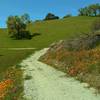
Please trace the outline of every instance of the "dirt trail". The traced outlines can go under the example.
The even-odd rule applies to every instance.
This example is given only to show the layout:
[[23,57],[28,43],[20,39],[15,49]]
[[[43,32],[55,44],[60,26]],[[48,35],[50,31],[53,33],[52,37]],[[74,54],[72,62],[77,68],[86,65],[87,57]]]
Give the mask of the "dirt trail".
[[66,75],[66,74],[62,72],[58,71],[52,67],[49,66],[43,63],[38,61],[38,58],[45,53],[47,49],[46,49],[39,51],[32,55],[21,63],[22,67],[23,65],[22,69],[24,69],[24,78],[27,75],[33,77],[29,80],[25,80],[24,85],[24,96],[26,99],[27,100],[100,100],[100,95],[96,95],[94,94],[95,90],[93,89],[88,89],[84,87],[86,85],[77,81],[72,78],[64,76]]

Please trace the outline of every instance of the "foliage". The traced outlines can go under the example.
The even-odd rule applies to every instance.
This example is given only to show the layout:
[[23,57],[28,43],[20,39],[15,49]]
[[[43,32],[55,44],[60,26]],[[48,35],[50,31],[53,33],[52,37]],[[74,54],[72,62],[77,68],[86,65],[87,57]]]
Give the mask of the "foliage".
[[30,32],[26,30],[27,26],[27,22],[29,21],[28,15],[24,15],[20,17],[18,16],[9,16],[7,20],[7,24],[8,30],[10,37],[17,39],[27,38],[30,39],[31,37],[30,33],[28,33]]
[[49,13],[48,13],[45,18],[44,20],[50,20],[59,19],[59,17],[54,15],[55,14]]
[[97,31],[100,30],[100,18],[98,19],[93,22],[92,29],[93,31]]
[[[53,50],[53,47],[51,51],[50,48],[47,53],[40,58],[40,62],[41,61],[47,64],[54,66],[56,68],[65,72],[69,75],[74,77],[78,77],[76,78],[82,81],[85,82],[86,82],[91,86],[95,87],[96,89],[100,91],[100,49],[96,49],[95,47],[95,49],[87,50],[73,51],[69,51],[64,48],[60,46],[58,47],[57,48]],[[90,77],[91,75],[92,79]]]
[[[55,67],[56,68],[65,72],[71,76],[76,77],[80,80],[84,82],[90,83],[89,84],[89,85],[94,87],[100,91],[100,49],[98,48],[97,48],[100,44],[100,35],[96,34],[91,34],[93,35],[88,35],[88,37],[84,37],[84,34],[82,39],[82,36],[81,38],[73,39],[69,41],[67,39],[67,41],[62,40],[59,42],[52,44],[47,52],[41,57],[40,56],[40,61],[44,62],[45,63]],[[93,77],[92,79],[89,77]]]
[[73,16],[70,14],[68,14],[63,17],[63,18],[67,18]]
[[12,67],[14,68],[10,68],[4,72],[3,73],[2,80],[0,80],[0,100],[19,100],[20,96],[22,93],[23,88],[22,85],[23,85],[22,82],[22,71],[20,69],[16,68]]
[[[6,48],[37,48],[39,50],[49,46],[49,45],[55,41],[57,41],[63,39],[69,39],[73,37],[79,37],[81,32],[83,32],[83,34],[89,31],[92,23],[95,19],[98,19],[95,17],[84,17],[78,16],[80,17],[71,17],[67,19],[56,20],[48,21],[44,21],[36,23],[32,23],[28,26],[28,30],[29,30],[33,33],[39,33],[43,34],[41,35],[30,40],[31,41],[25,40],[21,41],[23,40],[16,41],[18,40],[12,40],[10,37],[9,39],[7,33],[6,29],[0,29],[0,47],[3,49],[0,49],[0,73],[5,71],[6,70],[10,67],[18,63],[20,63],[20,61],[32,53],[34,53],[34,50],[9,50]],[[0,75],[0,79],[1,77],[3,75]],[[20,78],[22,77],[18,77],[18,79]],[[53,38],[50,38],[51,37]]]
[[87,6],[83,8],[80,8],[79,11],[79,16],[100,16],[100,4],[94,4]]
[[23,22],[27,24],[31,22],[30,17],[27,13],[26,13],[22,15],[21,18]]
[[4,98],[7,93],[8,88],[12,87],[13,82],[11,82],[13,81],[9,79],[7,80],[6,80],[2,82],[0,82],[0,99],[4,99]]
[[[7,29],[0,29],[0,47],[3,48],[10,47],[14,48],[15,46],[15,48],[19,47],[23,48],[27,47],[31,48],[29,47],[38,48],[46,47],[48,46],[55,41],[58,41],[62,39],[67,39],[77,37],[81,35],[79,34],[82,34],[90,32],[91,26],[93,22],[98,18],[96,17],[79,16],[77,17],[71,17],[63,19],[57,20],[44,21],[35,23],[31,23],[27,25],[27,30],[29,30],[29,32],[33,34],[35,33],[39,33],[42,35],[31,39],[30,41],[28,40],[24,40],[23,43],[20,39],[20,41],[14,40],[10,38],[8,38],[8,36]],[[42,40],[42,44],[41,42]],[[53,38],[50,38],[51,37]]]

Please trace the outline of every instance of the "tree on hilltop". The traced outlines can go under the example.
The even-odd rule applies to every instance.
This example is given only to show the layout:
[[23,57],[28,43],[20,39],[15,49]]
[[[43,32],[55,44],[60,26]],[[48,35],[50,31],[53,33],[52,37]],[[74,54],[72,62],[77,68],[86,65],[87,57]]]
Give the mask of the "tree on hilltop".
[[55,14],[49,13],[48,13],[45,18],[44,20],[50,20],[59,19],[59,17],[54,15]]

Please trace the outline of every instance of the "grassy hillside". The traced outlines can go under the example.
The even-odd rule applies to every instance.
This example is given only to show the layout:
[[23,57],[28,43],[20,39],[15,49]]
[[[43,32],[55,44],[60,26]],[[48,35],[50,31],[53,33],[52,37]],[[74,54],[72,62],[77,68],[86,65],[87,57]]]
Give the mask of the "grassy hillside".
[[32,47],[37,49],[41,49],[48,46],[55,41],[60,41],[58,40],[64,39],[76,37],[83,33],[86,33],[90,31],[92,22],[96,19],[98,18],[94,17],[71,17],[69,18],[58,20],[47,21],[37,22],[34,23],[29,25],[28,28],[31,32],[32,33],[37,33],[41,34],[34,37],[30,40],[14,40],[8,37],[7,29],[0,29],[0,59],[0,70],[6,67],[11,66],[16,63],[18,62],[29,54],[33,52],[32,51],[34,52],[34,50],[15,51],[3,50],[1,48],[10,48],[15,47],[22,48],[27,47],[31,48]]
[[87,87],[95,87],[98,91],[96,92],[100,92],[100,47],[99,49],[100,43],[100,32],[98,31],[99,32],[88,36],[84,36],[84,38],[81,37],[80,39],[78,36],[78,38],[70,40],[71,41],[65,40],[60,41],[56,43],[55,43],[49,47],[49,49],[41,58],[40,56],[40,61],[41,61],[58,69],[61,71],[63,71],[69,75],[74,77],[82,82],[88,83],[90,85]]
[[72,37],[76,37],[80,34],[84,33],[84,32],[86,33],[90,31],[92,22],[97,18],[95,17],[71,17],[69,18],[58,20],[47,21],[37,22],[29,25],[28,29],[32,32],[30,33],[38,33],[42,35],[35,36],[32,40],[20,40],[18,41],[10,39],[8,36],[7,30],[4,30],[0,29],[0,46],[1,48],[6,47],[30,47],[39,48],[39,49],[44,47],[47,46],[55,41],[57,41],[61,39],[64,39]]
[[[7,95],[7,100],[10,98],[9,100],[15,96],[16,97],[17,97],[22,93],[23,87],[22,82],[20,81],[24,80],[22,78],[22,73],[21,69],[17,68],[14,68],[11,66],[15,65],[32,53],[34,53],[35,50],[39,50],[43,48],[47,47],[52,43],[59,40],[72,38],[80,36],[82,34],[87,33],[91,31],[91,26],[94,20],[98,18],[96,17],[72,17],[68,18],[59,20],[46,21],[36,22],[29,25],[28,28],[31,32],[33,34],[39,34],[41,35],[36,35],[30,40],[14,40],[8,37],[7,29],[0,29],[0,81],[3,81],[2,83],[6,84],[5,83],[5,81],[2,80],[7,79],[13,79],[11,80],[7,80],[7,82],[11,82],[13,83],[13,87],[16,88],[20,87],[16,93],[11,93]],[[37,48],[34,50],[9,50],[6,48]],[[14,83],[11,81],[14,80]],[[5,93],[3,92],[2,92],[3,94]],[[1,90],[2,91],[5,89]],[[15,95],[12,95],[13,94]]]

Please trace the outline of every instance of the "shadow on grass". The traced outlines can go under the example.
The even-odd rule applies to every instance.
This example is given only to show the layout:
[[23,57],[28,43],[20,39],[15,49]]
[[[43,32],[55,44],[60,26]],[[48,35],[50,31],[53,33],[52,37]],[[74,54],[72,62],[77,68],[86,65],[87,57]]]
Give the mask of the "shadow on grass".
[[39,36],[42,34],[40,33],[31,33],[28,31],[26,31],[24,32],[19,35],[13,36],[9,36],[14,40],[30,40],[34,37]]
[[33,37],[40,36],[42,34],[40,33],[33,33],[31,36]]

